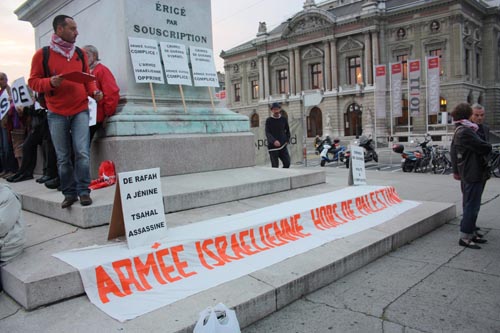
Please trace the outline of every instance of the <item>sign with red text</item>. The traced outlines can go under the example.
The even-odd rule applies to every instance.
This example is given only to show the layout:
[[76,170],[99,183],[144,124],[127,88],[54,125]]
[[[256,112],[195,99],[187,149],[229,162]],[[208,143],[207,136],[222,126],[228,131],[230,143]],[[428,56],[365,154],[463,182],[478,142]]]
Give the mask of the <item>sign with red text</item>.
[[401,200],[393,187],[375,186],[360,186],[291,201],[255,210],[169,229],[168,237],[158,241],[152,246],[130,249],[124,244],[113,244],[73,250],[55,254],[56,257],[77,268],[80,272],[83,284],[90,301],[113,318],[122,321],[131,319],[223,283],[249,274],[337,239],[351,235],[373,227],[394,218],[400,214],[419,205],[415,202]]
[[391,63],[390,65],[391,71],[390,75],[391,93],[391,117],[402,117],[402,102],[401,104],[402,96],[402,63]]
[[[112,219],[110,225],[110,236],[118,228],[121,221],[125,226],[119,230],[124,230],[128,246],[130,249],[143,246],[150,246],[160,239],[166,237],[167,225],[166,225],[160,177],[160,169],[157,168],[143,170],[119,173],[116,190],[114,206],[121,207],[121,214],[117,214],[113,209]],[[116,235],[108,237],[108,239],[121,235]],[[116,202],[120,199],[120,205]]]
[[376,65],[375,68],[375,113],[377,118],[386,118],[386,89],[387,91],[386,84],[386,65]]
[[439,56],[427,56],[426,61],[427,85],[428,115],[435,115],[439,113],[440,107],[440,71]]
[[419,115],[420,109],[421,95],[420,91],[421,81],[421,62],[418,58],[417,60],[408,60],[408,93],[409,91],[408,105],[411,116],[415,117]]

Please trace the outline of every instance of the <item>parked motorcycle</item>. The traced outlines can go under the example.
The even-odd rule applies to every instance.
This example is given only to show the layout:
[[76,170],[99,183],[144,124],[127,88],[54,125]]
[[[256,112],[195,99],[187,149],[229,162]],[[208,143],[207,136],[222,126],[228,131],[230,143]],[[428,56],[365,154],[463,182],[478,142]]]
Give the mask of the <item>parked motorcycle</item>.
[[340,145],[340,140],[334,139],[333,145],[330,141],[328,136],[327,139],[323,140],[318,146],[317,149],[320,153],[320,164],[323,168],[327,163],[339,161],[343,163],[345,158],[345,152],[346,148]]
[[394,144],[391,149],[396,153],[401,154],[402,159],[401,163],[401,167],[403,172],[425,172],[430,165],[432,160],[432,155],[433,149],[428,145],[431,141],[430,137],[426,136],[423,142],[417,144],[423,151],[404,151],[404,145],[400,144]]
[[[375,148],[373,140],[370,134],[367,138],[367,136],[360,136],[358,144],[359,146],[364,148],[364,159],[365,163],[368,162],[373,161],[378,162],[378,155],[376,151],[375,152]],[[349,168],[349,164],[351,153],[349,149],[345,153],[345,162],[346,168]]]

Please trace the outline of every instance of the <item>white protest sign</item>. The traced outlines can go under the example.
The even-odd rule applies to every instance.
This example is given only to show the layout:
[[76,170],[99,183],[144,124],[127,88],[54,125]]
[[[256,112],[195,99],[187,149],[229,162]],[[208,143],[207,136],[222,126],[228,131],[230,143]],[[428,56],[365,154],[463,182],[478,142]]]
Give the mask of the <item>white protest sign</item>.
[[166,237],[167,229],[164,212],[163,197],[161,188],[160,173],[160,168],[149,169],[129,172],[119,173],[119,185],[125,230],[129,248],[152,245],[156,240]]
[[129,47],[136,83],[159,83],[164,84],[164,77],[157,42],[154,40],[140,38],[128,37],[129,43]]
[[213,57],[213,53],[211,49],[201,47],[191,46],[190,49],[190,58],[192,66],[193,72],[193,77],[195,86],[219,87],[219,83],[215,66]]
[[350,170],[349,171],[349,185],[366,185],[365,161],[364,160],[364,148],[357,146],[351,146]]
[[2,93],[1,95],[0,93],[0,119],[4,119],[3,118],[8,112],[10,108],[9,96],[6,89],[4,89]]
[[160,47],[164,65],[165,72],[168,84],[188,85],[192,87],[191,75],[188,63],[188,60],[185,46],[181,44],[174,43],[160,42]]
[[27,107],[33,105],[33,101],[30,95],[29,90],[25,82],[24,76],[20,78],[16,79],[13,83],[11,87],[11,92],[13,101],[16,107]]
[[96,125],[97,121],[97,104],[96,100],[89,96],[88,99],[89,119],[89,126],[93,126]]

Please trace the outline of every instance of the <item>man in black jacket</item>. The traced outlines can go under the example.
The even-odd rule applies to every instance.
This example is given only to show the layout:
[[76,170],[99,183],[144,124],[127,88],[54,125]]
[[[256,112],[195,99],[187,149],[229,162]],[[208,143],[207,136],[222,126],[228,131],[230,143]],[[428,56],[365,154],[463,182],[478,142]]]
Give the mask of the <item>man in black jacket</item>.
[[463,195],[463,214],[460,226],[460,234],[459,245],[473,249],[481,249],[476,243],[487,243],[476,231],[476,223],[480,208],[482,194],[486,181],[489,177],[489,170],[487,164],[487,158],[492,149],[491,145],[479,137],[477,133],[479,128],[478,125],[470,121],[472,114],[472,109],[468,103],[461,103],[455,107],[452,113],[453,118],[457,127],[452,142],[450,149],[454,178],[461,181],[461,187]]
[[279,103],[273,103],[271,106],[272,115],[266,119],[265,130],[268,145],[268,149],[272,166],[274,168],[278,168],[279,164],[279,158],[283,164],[283,168],[289,168],[290,164],[290,158],[287,147],[291,136],[288,122],[286,117],[282,116],[281,111],[281,107]]

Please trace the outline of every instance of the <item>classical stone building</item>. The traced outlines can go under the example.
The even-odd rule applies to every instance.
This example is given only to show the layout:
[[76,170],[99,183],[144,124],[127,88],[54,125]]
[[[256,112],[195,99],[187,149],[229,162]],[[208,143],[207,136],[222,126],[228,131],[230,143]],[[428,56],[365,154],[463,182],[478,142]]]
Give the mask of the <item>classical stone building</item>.
[[[304,123],[309,137],[327,135],[349,139],[362,134],[377,134],[377,142],[387,142],[391,132],[389,91],[387,95],[387,111],[385,119],[374,119],[374,65],[398,62],[403,63],[402,117],[393,118],[392,134],[397,140],[406,141],[408,137],[421,136],[428,131],[435,140],[446,140],[454,130],[449,118],[442,116],[457,104],[464,101],[483,104],[487,111],[486,121],[493,130],[500,130],[500,17],[499,0],[331,0],[316,4],[314,0],[306,0],[302,10],[269,32],[265,22],[261,22],[255,39],[220,53],[225,62],[225,70],[228,107],[249,117],[255,133],[262,133],[265,120],[269,114],[268,106],[270,102],[280,101],[290,121],[297,124],[296,131],[300,139]],[[418,116],[408,117],[407,60],[420,59],[424,68],[425,56],[440,56],[440,111],[438,115],[426,116],[426,94],[425,69],[423,68],[421,85],[422,105]],[[323,101],[315,107],[303,108],[302,95],[315,90],[322,91]]]

